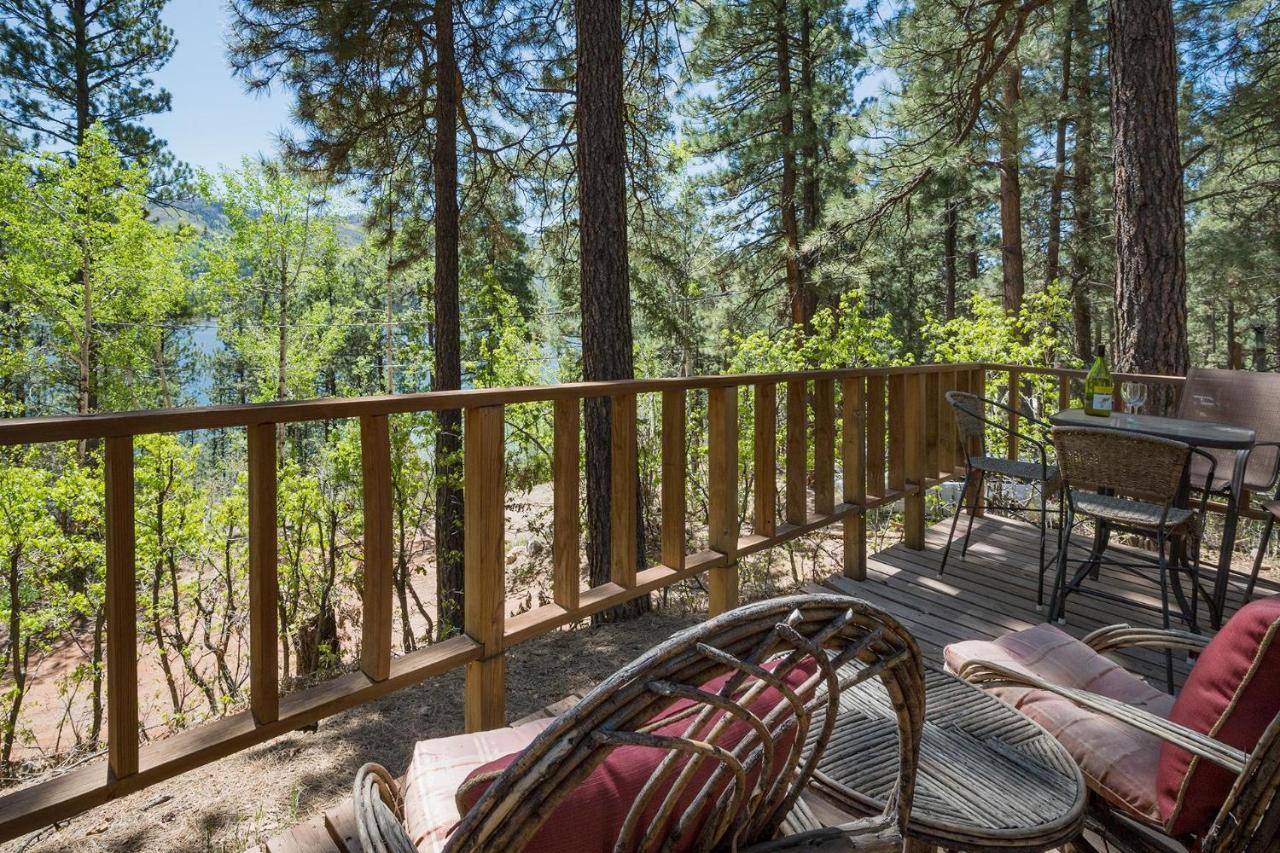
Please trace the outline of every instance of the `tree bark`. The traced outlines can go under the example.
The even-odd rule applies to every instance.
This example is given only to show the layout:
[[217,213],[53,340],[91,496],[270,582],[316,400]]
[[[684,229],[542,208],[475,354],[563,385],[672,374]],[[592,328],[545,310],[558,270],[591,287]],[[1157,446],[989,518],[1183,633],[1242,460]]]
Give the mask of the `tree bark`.
[[785,258],[785,272],[791,320],[792,324],[801,326],[807,334],[811,328],[812,310],[811,301],[805,287],[799,264],[799,227],[797,207],[797,191],[796,138],[792,97],[790,34],[787,17],[787,0],[777,0],[775,11],[775,31],[776,69],[779,105],[779,144],[782,163],[782,178],[779,203]]
[[[457,134],[458,92],[457,88],[458,70],[454,51],[453,0],[437,0],[434,9],[436,44],[434,120],[436,135],[433,163],[435,208],[434,333],[433,389],[439,391],[461,389],[459,298],[459,231]],[[442,639],[462,630],[464,581],[464,496],[462,488],[462,421],[459,409],[439,412],[435,451],[436,481],[435,535],[436,539],[438,632]]]
[[[588,382],[634,378],[633,346],[627,249],[626,192],[626,152],[624,122],[622,0],[595,0],[576,3],[577,114],[577,166],[579,185],[580,270],[583,376]],[[610,406],[607,399],[596,398],[585,401],[585,425],[587,516],[587,555],[592,586],[611,581],[611,486]],[[592,618],[594,622],[617,621],[649,610],[649,597],[643,596]],[[643,502],[637,499],[636,547],[640,565],[644,565]]]
[[[1115,211],[1117,363],[1122,371],[1184,375],[1189,365],[1186,324],[1186,285],[1183,176],[1181,163],[1177,111],[1178,70],[1175,53],[1176,40],[1171,0],[1113,0],[1109,3],[1111,100]],[[1171,396],[1159,388],[1151,410],[1159,414],[1171,401]]]
[[956,314],[957,264],[958,214],[956,201],[952,199],[947,202],[944,214],[944,273],[945,295],[945,317],[948,321],[954,319]]
[[[816,86],[815,60],[812,44],[812,15],[808,2],[802,2],[800,29],[800,97],[801,137],[800,150],[802,167],[801,202],[803,234],[807,237],[816,231],[821,212],[820,178],[819,174],[820,154],[815,110]],[[805,300],[804,310],[806,329],[817,306],[817,285],[814,279],[814,265],[810,259],[800,257],[800,273],[802,293]]]
[[1062,38],[1061,75],[1059,94],[1059,111],[1055,131],[1055,168],[1051,183],[1048,210],[1046,261],[1044,281],[1046,289],[1059,279],[1060,271],[1060,256],[1063,196],[1066,182],[1067,128],[1070,121],[1070,109],[1074,20],[1073,16],[1068,16]]
[[1021,68],[1015,57],[1004,72],[999,120],[999,181],[1002,259],[1003,303],[1005,310],[1015,312],[1021,309],[1025,287],[1022,228],[1020,174],[1020,130],[1016,111],[1021,94]]
[[1092,238],[1096,231],[1093,188],[1094,80],[1090,14],[1087,0],[1074,0],[1072,11],[1075,42],[1081,54],[1074,63],[1075,115],[1072,161],[1072,183],[1074,218],[1071,239],[1071,294],[1073,321],[1077,354],[1082,363],[1089,364],[1094,353],[1092,313],[1089,291],[1094,273],[1092,263]]

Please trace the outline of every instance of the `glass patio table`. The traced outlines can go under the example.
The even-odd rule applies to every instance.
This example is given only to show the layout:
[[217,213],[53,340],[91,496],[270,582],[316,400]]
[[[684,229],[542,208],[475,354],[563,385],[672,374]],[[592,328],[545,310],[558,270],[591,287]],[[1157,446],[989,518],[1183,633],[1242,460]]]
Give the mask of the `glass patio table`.
[[1231,451],[1235,454],[1218,563],[1210,606],[1212,624],[1215,629],[1220,626],[1225,600],[1235,536],[1238,524],[1238,496],[1241,492],[1250,452],[1257,439],[1253,429],[1217,422],[1138,414],[1117,413],[1107,417],[1092,416],[1077,408],[1064,410],[1050,416],[1049,421],[1056,426],[1088,427],[1126,431],[1179,441],[1198,448]]

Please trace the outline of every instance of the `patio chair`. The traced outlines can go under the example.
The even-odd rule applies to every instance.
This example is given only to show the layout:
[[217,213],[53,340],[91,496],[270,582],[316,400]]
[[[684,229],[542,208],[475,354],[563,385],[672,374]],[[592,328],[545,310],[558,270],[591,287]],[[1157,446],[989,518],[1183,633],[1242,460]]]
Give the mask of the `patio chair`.
[[[960,557],[966,557],[973,520],[986,477],[991,476],[1031,484],[1038,489],[1039,509],[1028,509],[1024,507],[990,505],[990,509],[1014,510],[1039,513],[1039,558],[1037,588],[1037,608],[1044,605],[1044,579],[1046,571],[1047,498],[1057,487],[1058,469],[1048,463],[1048,449],[1045,442],[1019,431],[1010,430],[1008,423],[990,419],[986,415],[986,407],[991,406],[1009,412],[1016,411],[1008,406],[967,392],[950,391],[944,396],[954,412],[965,461],[965,472],[939,570],[940,577],[945,572],[957,524],[966,496],[970,496],[969,515]],[[1038,457],[1035,461],[1013,460],[986,454],[986,429],[989,425],[1008,436],[1016,436],[1022,446],[1032,448]],[[1019,411],[1020,416],[1048,428],[1045,424]]]
[[[1273,501],[1280,501],[1280,410],[1280,374],[1273,373],[1202,368],[1188,370],[1176,416],[1187,419],[1221,422],[1253,429],[1257,440],[1248,458],[1243,479],[1243,492],[1255,495],[1274,493]],[[1231,495],[1235,455],[1232,451],[1206,450],[1215,460],[1216,473],[1210,478],[1206,462],[1200,458],[1192,461],[1193,486],[1207,483],[1209,492],[1243,504],[1245,494]],[[1264,504],[1263,510],[1268,512],[1258,556],[1253,567],[1245,600],[1251,597],[1274,522],[1274,511]]]
[[[898,849],[909,818],[924,714],[925,690],[921,657],[914,639],[888,615],[850,597],[820,594],[789,597],[745,606],[679,633],[604,680],[570,710],[548,723],[420,742],[402,785],[376,764],[362,767],[355,781],[355,813],[365,850],[633,850],[701,850],[762,845],[762,849],[856,843],[859,849]],[[836,827],[821,828],[800,798],[833,731],[841,690],[871,678],[882,680],[897,722],[898,756],[896,792],[881,815]]]
[[[1109,850],[1218,853],[1260,853],[1280,849],[1280,643],[1280,596],[1254,601],[1238,611],[1212,640],[1189,633],[1117,625],[1099,629],[1078,641],[1047,623],[990,641],[967,641],[945,648],[947,667],[970,682],[989,690],[1052,733],[1079,763],[1090,791],[1088,810],[1090,828],[1106,836]],[[1168,696],[1115,663],[1108,654],[1137,647],[1197,652],[1198,658],[1178,697]]]
[[[1174,591],[1184,617],[1192,631],[1199,631],[1196,616],[1200,586],[1198,577],[1200,538],[1208,495],[1203,495],[1199,510],[1176,506],[1191,457],[1200,453],[1207,461],[1209,478],[1215,469],[1213,457],[1182,442],[1115,430],[1080,427],[1054,427],[1053,435],[1066,503],[1066,515],[1049,621],[1064,618],[1067,596],[1076,592],[1138,607],[1132,600],[1100,588],[1084,588],[1082,584],[1103,562],[1145,578],[1142,569],[1155,565],[1161,598],[1160,612],[1164,629],[1170,628],[1169,593],[1171,573]],[[1071,535],[1078,519],[1087,519],[1110,530],[1135,533],[1156,539],[1156,558],[1124,560],[1106,556],[1107,537],[1096,531],[1089,552],[1070,581],[1066,578]],[[1187,604],[1177,575],[1181,562],[1175,543],[1191,553],[1191,601]],[[1172,655],[1166,653],[1166,669],[1169,691],[1173,690]]]

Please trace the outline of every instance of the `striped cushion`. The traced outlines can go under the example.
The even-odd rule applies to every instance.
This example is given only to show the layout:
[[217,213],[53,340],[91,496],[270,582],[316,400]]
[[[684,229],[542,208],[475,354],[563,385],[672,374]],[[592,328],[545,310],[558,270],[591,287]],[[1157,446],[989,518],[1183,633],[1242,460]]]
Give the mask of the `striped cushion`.
[[436,853],[444,848],[449,833],[461,817],[455,803],[455,792],[470,772],[494,759],[523,749],[555,719],[549,717],[518,726],[483,732],[424,740],[417,743],[403,785],[406,830],[420,853]]
[[[1085,709],[1048,691],[1003,686],[990,691],[1046,729],[1066,748],[1079,765],[1091,789],[1117,807],[1146,822],[1156,824],[1160,822],[1156,796],[1156,780],[1161,740],[1106,716]],[[946,664],[956,672],[968,661],[979,660],[996,663],[1058,685],[1090,691],[1167,718],[1174,700],[1051,624],[1043,624],[990,641],[966,641],[945,648]]]

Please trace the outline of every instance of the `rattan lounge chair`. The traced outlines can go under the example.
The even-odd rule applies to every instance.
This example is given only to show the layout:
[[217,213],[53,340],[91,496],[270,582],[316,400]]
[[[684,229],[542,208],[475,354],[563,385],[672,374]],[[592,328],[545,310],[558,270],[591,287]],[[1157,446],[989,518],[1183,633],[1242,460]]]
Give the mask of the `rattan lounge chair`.
[[[990,505],[989,508],[1039,513],[1039,558],[1037,590],[1037,607],[1044,605],[1044,577],[1046,572],[1047,504],[1048,497],[1058,486],[1058,469],[1049,463],[1047,443],[1023,432],[1010,430],[1008,423],[988,418],[985,407],[989,406],[1008,412],[1015,412],[1011,407],[967,392],[951,391],[944,396],[954,412],[965,461],[965,472],[939,570],[939,576],[945,572],[958,520],[966,497],[970,497],[969,516],[961,551],[962,560],[967,553],[973,519],[987,477],[995,477],[1032,484],[1037,487],[1039,503],[1038,510],[1023,507]],[[1033,461],[1015,460],[989,455],[986,449],[986,427],[991,427],[1009,436],[1017,436],[1020,446],[1031,448],[1037,456]],[[1034,421],[1047,429],[1048,425],[1034,419],[1024,412],[1018,412],[1021,418]]]
[[[947,646],[947,667],[972,683],[989,690],[1054,734],[1079,763],[1089,788],[1088,826],[1106,838],[1108,849],[1138,853],[1274,853],[1280,845],[1280,598],[1257,600],[1237,613],[1213,641],[1190,633],[1116,625],[1100,629],[1077,641],[1048,623],[1007,635],[995,641],[968,641]],[[1110,653],[1133,648],[1167,649],[1200,655],[1194,669],[1176,699],[1158,690],[1111,661]]]
[[[1049,621],[1064,618],[1068,595],[1078,592],[1136,607],[1130,600],[1101,589],[1082,586],[1102,561],[1143,577],[1143,569],[1155,565],[1161,597],[1162,627],[1170,629],[1169,589],[1172,574],[1173,588],[1185,620],[1193,631],[1198,630],[1196,617],[1199,595],[1199,545],[1206,505],[1207,493],[1197,509],[1176,506],[1191,457],[1199,455],[1207,461],[1208,478],[1213,476],[1214,458],[1181,442],[1115,430],[1077,427],[1054,427],[1053,434],[1066,502],[1066,517]],[[1082,518],[1112,530],[1136,533],[1156,539],[1156,558],[1151,560],[1135,556],[1130,560],[1119,560],[1105,553],[1106,538],[1095,534],[1087,558],[1081,561],[1073,577],[1067,579],[1068,555],[1072,530]],[[1190,574],[1191,598],[1187,603],[1177,573],[1184,568]],[[1173,689],[1172,656],[1166,653],[1166,672],[1170,693]],[[1190,553],[1191,564],[1185,567],[1175,545]]]
[[[914,639],[888,615],[856,599],[835,595],[803,595],[748,605],[678,633],[601,683],[506,762],[465,814],[437,815],[434,845],[420,827],[405,826],[405,810],[413,805],[413,767],[403,788],[378,765],[365,765],[356,777],[354,795],[360,838],[367,851],[546,849],[547,833],[577,835],[602,812],[580,799],[623,750],[648,755],[653,767],[630,800],[613,795],[621,821],[608,829],[616,850],[753,848],[772,849],[841,845],[861,849],[900,849],[911,806],[926,697],[921,657]],[[800,799],[834,726],[841,690],[871,678],[881,679],[898,726],[897,791],[882,814],[838,827],[821,828]],[[424,767],[426,784],[445,775]],[[783,699],[761,706],[770,690]],[[443,798],[446,812],[454,797],[451,790]]]

